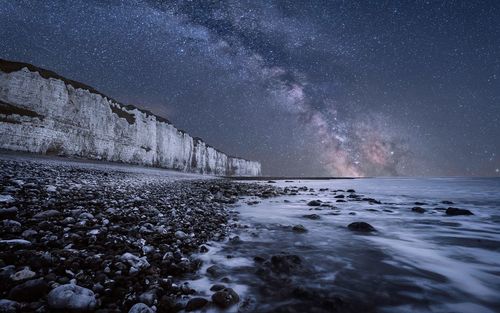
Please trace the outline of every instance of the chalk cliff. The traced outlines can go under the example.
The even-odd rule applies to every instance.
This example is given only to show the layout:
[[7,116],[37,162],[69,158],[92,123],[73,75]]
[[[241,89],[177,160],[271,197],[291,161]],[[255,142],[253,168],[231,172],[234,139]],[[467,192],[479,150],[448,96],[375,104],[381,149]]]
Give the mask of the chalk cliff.
[[168,120],[136,107],[122,104],[81,83],[63,78],[55,73],[23,63],[13,62],[0,59],[0,148],[19,151],[61,155],[154,166],[204,174],[247,176],[256,176],[261,174],[261,166],[259,162],[228,156],[222,152],[208,145],[203,141],[175,128]]

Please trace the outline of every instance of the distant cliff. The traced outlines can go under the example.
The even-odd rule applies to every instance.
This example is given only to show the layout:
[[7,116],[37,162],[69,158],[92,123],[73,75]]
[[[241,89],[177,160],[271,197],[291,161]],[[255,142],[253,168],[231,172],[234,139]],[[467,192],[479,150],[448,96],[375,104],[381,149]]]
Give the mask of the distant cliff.
[[0,59],[0,148],[20,151],[71,156],[154,166],[196,173],[220,175],[255,176],[261,175],[261,166],[259,162],[228,156],[222,152],[208,145],[203,141],[175,128],[168,120],[132,106],[124,105],[79,82],[66,79],[54,73],[28,64],[7,61]]

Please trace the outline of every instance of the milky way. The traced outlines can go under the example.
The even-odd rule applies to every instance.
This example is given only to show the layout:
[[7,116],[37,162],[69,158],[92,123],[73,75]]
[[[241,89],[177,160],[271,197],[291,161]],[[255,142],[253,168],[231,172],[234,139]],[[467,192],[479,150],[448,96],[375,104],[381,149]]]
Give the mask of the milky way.
[[435,2],[325,1],[17,1],[0,0],[0,58],[29,62],[91,85],[118,100],[147,108],[170,119],[177,126],[231,154],[261,160],[265,175],[332,175],[347,176],[424,175],[499,175],[500,155],[500,14],[498,1],[475,3],[471,1]]

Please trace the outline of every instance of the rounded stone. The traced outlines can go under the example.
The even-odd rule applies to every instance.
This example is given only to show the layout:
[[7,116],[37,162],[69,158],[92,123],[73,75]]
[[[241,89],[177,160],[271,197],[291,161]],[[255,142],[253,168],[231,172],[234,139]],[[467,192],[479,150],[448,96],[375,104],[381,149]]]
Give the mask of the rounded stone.
[[154,312],[150,307],[143,303],[136,303],[138,304],[134,304],[129,311],[129,313],[154,313]]
[[96,306],[96,299],[94,293],[90,290],[76,285],[70,284],[65,284],[67,285],[62,285],[54,289],[49,293],[48,298],[48,304],[51,309],[73,311],[85,312],[92,311]]

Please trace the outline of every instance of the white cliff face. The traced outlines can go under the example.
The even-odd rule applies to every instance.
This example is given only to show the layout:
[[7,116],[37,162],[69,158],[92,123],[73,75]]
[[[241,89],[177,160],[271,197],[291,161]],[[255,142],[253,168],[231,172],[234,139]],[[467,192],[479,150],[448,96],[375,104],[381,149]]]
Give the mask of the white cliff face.
[[[134,107],[122,105],[90,89],[73,87],[79,87],[76,82],[64,81],[54,73],[37,71],[33,68],[21,67],[16,63],[0,60],[0,148],[21,151],[82,157],[86,158],[155,166],[205,174],[245,176],[256,176],[261,174],[261,164],[257,162],[231,157],[209,146],[204,142],[178,130],[166,120]],[[51,78],[51,73],[57,78]]]

